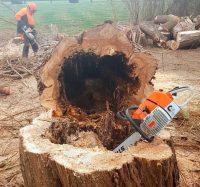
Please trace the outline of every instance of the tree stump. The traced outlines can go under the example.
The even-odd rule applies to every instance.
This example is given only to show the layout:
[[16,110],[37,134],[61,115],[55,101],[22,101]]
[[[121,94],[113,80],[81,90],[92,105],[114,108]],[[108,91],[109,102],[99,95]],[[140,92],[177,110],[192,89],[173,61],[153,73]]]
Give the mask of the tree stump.
[[25,186],[31,187],[32,186],[37,187],[41,186],[46,187],[71,186],[69,187],[78,186],[130,186],[143,187],[160,186],[165,187],[176,186],[178,181],[178,172],[175,154],[173,150],[172,143],[168,134],[163,137],[162,136],[155,139],[152,143],[140,142],[135,146],[130,147],[130,149],[122,153],[115,153],[99,146],[99,143],[88,147],[85,144],[83,147],[79,146],[75,146],[68,144],[54,144],[49,139],[44,136],[45,132],[51,125],[50,119],[43,116],[34,120],[33,125],[27,126],[20,130],[20,156],[22,172],[25,184]]
[[53,119],[37,118],[33,124],[20,130],[20,158],[25,186],[139,186],[175,186],[178,180],[177,175],[178,170],[176,164],[175,155],[171,147],[163,140],[159,138],[150,144],[142,142],[123,153],[119,154],[115,154],[112,150],[133,132],[132,126],[126,125],[115,116],[116,112],[130,105],[140,103],[149,93],[153,88],[151,81],[155,73],[157,67],[157,63],[151,55],[142,52],[134,53],[133,46],[129,41],[126,35],[115,27],[112,23],[106,23],[84,32],[76,38],[67,38],[63,39],[50,55],[46,53],[45,60],[39,60],[40,68],[37,68],[37,76],[38,84],[41,100],[41,104],[52,111]]

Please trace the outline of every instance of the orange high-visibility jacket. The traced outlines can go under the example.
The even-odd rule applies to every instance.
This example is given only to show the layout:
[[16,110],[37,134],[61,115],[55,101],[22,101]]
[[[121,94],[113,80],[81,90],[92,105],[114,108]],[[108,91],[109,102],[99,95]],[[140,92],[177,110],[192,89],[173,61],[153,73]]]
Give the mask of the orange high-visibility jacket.
[[29,8],[23,8],[18,12],[16,13],[15,17],[18,22],[21,21],[23,25],[25,25],[33,27],[35,23],[35,21],[33,15],[28,9]]

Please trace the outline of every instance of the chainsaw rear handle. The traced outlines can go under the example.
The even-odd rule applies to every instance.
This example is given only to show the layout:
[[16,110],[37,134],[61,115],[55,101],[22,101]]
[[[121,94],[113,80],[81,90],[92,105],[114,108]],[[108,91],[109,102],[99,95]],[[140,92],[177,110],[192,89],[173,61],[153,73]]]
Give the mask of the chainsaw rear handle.
[[127,118],[125,114],[125,111],[124,110],[122,111],[117,112],[116,116],[118,116],[116,117],[122,120],[127,120]]
[[186,86],[184,87],[176,87],[170,91],[168,92],[172,94],[172,96],[177,96],[177,93],[188,91],[190,92],[190,96],[182,103],[177,105],[181,108],[184,108],[191,100],[196,94],[196,93],[192,87]]
[[134,129],[141,134],[142,138],[144,138],[146,141],[151,142],[154,138],[155,137],[150,137],[150,138],[141,130],[139,126],[141,122],[141,120],[137,120],[132,118],[130,115],[129,110],[133,110],[138,109],[138,106],[134,105],[126,109],[125,113],[126,119],[127,120],[131,123]]

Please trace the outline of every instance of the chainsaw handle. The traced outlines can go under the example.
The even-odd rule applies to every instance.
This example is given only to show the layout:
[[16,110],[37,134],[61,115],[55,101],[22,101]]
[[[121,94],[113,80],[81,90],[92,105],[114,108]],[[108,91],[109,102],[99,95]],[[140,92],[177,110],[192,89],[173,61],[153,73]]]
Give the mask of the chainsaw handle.
[[137,121],[133,119],[132,118],[130,115],[129,110],[137,109],[139,107],[135,105],[132,106],[126,109],[125,114],[128,121],[132,124],[133,124],[133,128],[138,132],[141,134],[142,138],[143,138],[149,142],[151,142],[153,139],[153,137],[150,137],[150,138],[139,128],[141,127],[138,127]]
[[173,90],[169,91],[172,95],[173,96],[177,96],[177,92],[178,93],[186,91],[189,91],[190,92],[190,96],[182,103],[177,105],[181,108],[184,108],[191,100],[196,94],[196,93],[192,87],[186,86],[184,87],[175,87]]
[[[128,120],[126,114],[125,115],[125,110],[123,110],[118,112],[117,112],[116,116],[120,119],[124,120]],[[138,106],[134,105],[133,104],[130,108],[129,106],[129,110],[134,110],[138,109]]]

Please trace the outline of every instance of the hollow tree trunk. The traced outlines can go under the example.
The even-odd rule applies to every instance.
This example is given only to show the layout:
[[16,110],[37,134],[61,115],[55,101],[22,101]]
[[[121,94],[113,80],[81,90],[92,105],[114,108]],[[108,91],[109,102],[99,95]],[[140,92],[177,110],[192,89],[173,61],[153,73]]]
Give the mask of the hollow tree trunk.
[[124,33],[119,31],[116,27],[109,23],[106,23],[84,32],[78,38],[67,38],[61,41],[51,54],[42,61],[39,71],[37,71],[37,77],[42,105],[52,110],[53,119],[39,118],[35,120],[32,125],[23,128],[20,132],[20,157],[24,181],[26,186],[130,186],[176,186],[178,179],[178,170],[176,164],[175,154],[172,148],[172,144],[168,145],[165,140],[158,138],[151,143],[140,142],[136,146],[132,146],[129,150],[119,154],[111,151],[126,138],[133,133],[133,129],[128,125],[116,118],[116,112],[130,105],[140,103],[149,93],[153,88],[151,81],[155,73],[157,66],[155,59],[151,55],[142,52],[138,53],[134,53],[133,47]]
[[44,134],[51,124],[46,117],[40,117],[35,119],[32,125],[25,127],[20,131],[20,156],[23,178],[24,178],[25,186],[30,187],[32,186],[37,187],[41,186],[46,187],[71,186],[69,187],[78,186],[128,186],[145,187],[158,186],[167,187],[176,186],[178,181],[178,172],[175,154],[173,150],[173,144],[168,133],[166,133],[159,138],[157,138],[151,143],[140,142],[136,146],[132,146],[128,151],[121,153],[116,153],[102,149],[97,146],[92,148],[76,147],[68,144],[60,145],[51,143],[48,139],[44,137]]
[[[68,106],[73,105],[77,105],[81,108],[88,108],[88,103],[83,103],[82,101],[93,101],[93,105],[98,106],[105,105],[106,101],[110,103],[118,103],[118,107],[114,107],[117,109],[128,106],[130,104],[138,104],[153,89],[151,82],[157,67],[157,62],[152,56],[146,53],[134,53],[133,48],[126,35],[111,24],[107,23],[95,28],[84,32],[76,39],[74,38],[66,38],[60,42],[48,59],[47,61],[43,60],[43,64],[37,72],[37,77],[39,88],[39,92],[41,96],[41,104],[45,107],[53,110],[57,116],[61,116],[67,114]],[[101,93],[103,89],[104,93]]]

